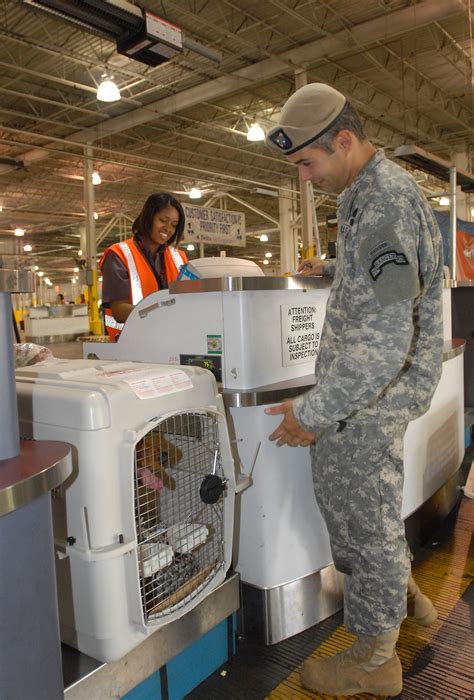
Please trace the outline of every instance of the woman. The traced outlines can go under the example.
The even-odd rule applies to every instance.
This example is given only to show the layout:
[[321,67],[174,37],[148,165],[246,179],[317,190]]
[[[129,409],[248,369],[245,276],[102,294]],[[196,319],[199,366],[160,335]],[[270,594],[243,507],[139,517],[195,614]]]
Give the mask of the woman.
[[104,253],[99,263],[103,278],[102,303],[105,313],[105,325],[111,341],[117,340],[124,323],[134,307],[141,299],[158,290],[168,287],[169,282],[176,280],[180,269],[187,261],[187,255],[177,247],[184,233],[185,217],[182,206],[171,194],[163,192],[150,195],[132,226],[133,237],[122,242],[111,245]]

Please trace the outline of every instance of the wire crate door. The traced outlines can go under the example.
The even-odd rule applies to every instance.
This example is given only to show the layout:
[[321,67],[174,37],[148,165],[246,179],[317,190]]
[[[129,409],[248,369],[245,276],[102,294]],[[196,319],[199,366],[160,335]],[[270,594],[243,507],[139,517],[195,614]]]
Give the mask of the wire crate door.
[[211,473],[221,477],[225,486],[220,443],[218,415],[209,411],[191,411],[172,415],[156,425],[135,446],[135,520],[137,536],[141,600],[145,623],[161,619],[185,606],[196,597],[216,574],[224,569],[224,512],[225,492],[213,503],[204,503],[200,494],[202,483]]

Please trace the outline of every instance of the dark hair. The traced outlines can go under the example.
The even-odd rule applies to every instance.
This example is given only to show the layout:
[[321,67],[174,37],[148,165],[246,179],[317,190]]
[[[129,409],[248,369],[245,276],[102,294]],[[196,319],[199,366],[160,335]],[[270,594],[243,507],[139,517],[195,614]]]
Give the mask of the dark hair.
[[167,245],[177,246],[180,242],[183,236],[185,224],[185,216],[183,208],[180,202],[170,194],[165,192],[161,192],[150,195],[145,202],[139,215],[132,224],[132,234],[140,236],[144,238],[148,238],[152,229],[154,217],[157,213],[168,206],[172,206],[178,211],[179,217],[178,224],[175,233],[168,242]]
[[367,137],[364,132],[363,126],[359,114],[347,100],[341,112],[335,120],[331,128],[313,143],[311,147],[318,147],[329,153],[333,153],[335,149],[331,146],[334,138],[341,130],[345,129],[353,133],[360,142],[366,141]]
[[62,293],[58,293],[57,296],[57,298],[61,299],[62,302],[64,299],[64,295]]

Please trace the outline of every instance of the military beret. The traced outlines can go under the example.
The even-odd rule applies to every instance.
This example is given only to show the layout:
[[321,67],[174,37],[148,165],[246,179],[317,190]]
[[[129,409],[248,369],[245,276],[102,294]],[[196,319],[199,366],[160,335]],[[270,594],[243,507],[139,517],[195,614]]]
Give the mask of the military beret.
[[312,143],[330,129],[336,119],[341,113],[346,103],[346,98],[339,92],[328,85],[321,83],[310,83],[298,89],[287,101],[283,107],[279,119],[279,124],[269,129],[266,134],[265,142],[274,151],[288,155],[293,153]]

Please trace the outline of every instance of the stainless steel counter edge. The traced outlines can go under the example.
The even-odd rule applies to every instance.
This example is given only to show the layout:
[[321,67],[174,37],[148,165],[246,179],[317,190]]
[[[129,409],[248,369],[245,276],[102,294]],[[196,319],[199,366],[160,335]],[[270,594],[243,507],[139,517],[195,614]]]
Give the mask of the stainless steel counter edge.
[[[224,404],[226,408],[256,406],[277,403],[285,399],[293,398],[314,387],[314,375],[312,374],[281,382],[274,384],[257,387],[253,389],[223,389],[222,393]],[[445,341],[443,349],[443,362],[447,361],[461,354],[465,351],[466,342],[461,339],[453,339],[449,341]]]
[[193,280],[184,280],[173,282],[169,285],[169,294],[213,292],[234,291],[286,290],[325,289],[330,287],[332,283],[332,278],[320,276],[305,277],[298,275],[292,276],[264,277],[224,277]]
[[472,287],[474,287],[474,280],[460,280],[444,279],[443,282],[443,287],[446,288]]
[[[0,489],[0,516],[6,515],[28,504],[62,484],[72,473],[72,464],[70,456],[70,447],[65,445],[65,454],[49,463],[41,463],[39,471],[14,482]],[[0,463],[0,470],[3,464],[13,460],[3,460]],[[40,445],[42,441],[33,441]]]
[[28,270],[17,270],[2,268],[0,268],[0,292],[18,293],[21,292],[35,292],[35,278],[34,273]]

